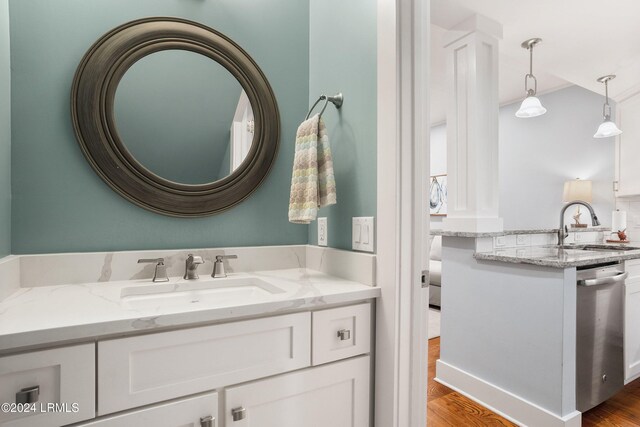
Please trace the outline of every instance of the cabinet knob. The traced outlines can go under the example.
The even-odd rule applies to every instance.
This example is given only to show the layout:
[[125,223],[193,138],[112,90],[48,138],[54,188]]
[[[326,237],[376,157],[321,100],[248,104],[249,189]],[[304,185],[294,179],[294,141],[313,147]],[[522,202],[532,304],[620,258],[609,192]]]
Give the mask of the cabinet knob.
[[20,391],[16,393],[16,403],[20,404],[31,403],[37,402],[39,398],[39,386],[34,386],[32,387],[24,388],[20,390]]
[[337,332],[337,336],[340,340],[344,341],[345,340],[349,340],[351,337],[351,331],[347,329],[342,329]]
[[200,426],[203,427],[215,427],[215,418],[210,415],[205,417],[200,418]]
[[233,421],[238,421],[242,420],[246,418],[246,409],[243,407],[239,407],[231,410],[232,417]]

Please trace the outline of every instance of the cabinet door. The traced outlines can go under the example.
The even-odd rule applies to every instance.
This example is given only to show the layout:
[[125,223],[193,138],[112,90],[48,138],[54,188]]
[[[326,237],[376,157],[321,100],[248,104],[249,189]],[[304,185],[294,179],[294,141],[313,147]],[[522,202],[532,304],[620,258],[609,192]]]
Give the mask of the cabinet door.
[[626,284],[625,307],[624,347],[625,373],[625,384],[632,381],[640,376],[640,281],[631,281]]
[[218,393],[209,393],[207,394],[153,406],[144,409],[105,418],[82,424],[75,427],[122,427],[143,426],[166,427],[217,427]]
[[227,389],[226,394],[225,413],[226,427],[369,427],[369,415],[370,389],[369,387],[370,361],[369,356],[356,358],[275,377]]
[[616,146],[616,179],[618,182],[616,188],[616,197],[640,195],[640,168],[637,167],[637,161],[640,156],[640,122],[638,118],[640,115],[640,93],[619,102],[616,106],[617,123],[624,132],[617,137]]

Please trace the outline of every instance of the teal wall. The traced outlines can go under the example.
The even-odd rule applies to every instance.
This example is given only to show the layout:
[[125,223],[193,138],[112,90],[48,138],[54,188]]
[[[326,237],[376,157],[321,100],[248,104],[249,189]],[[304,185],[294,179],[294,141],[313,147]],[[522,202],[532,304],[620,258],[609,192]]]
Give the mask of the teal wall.
[[[308,107],[309,95],[309,5],[306,1],[272,0],[265,2],[250,0],[55,0],[11,0],[12,118],[13,253],[28,253],[256,245],[301,244],[308,241],[308,228],[288,223],[287,214],[295,132]],[[148,16],[176,16],[197,21],[214,28],[231,37],[251,55],[266,74],[276,94],[281,114],[282,136],[278,158],[268,178],[250,198],[227,212],[203,219],[177,219],[154,214],[133,205],[116,194],[95,174],[82,155],[74,136],[70,120],[69,101],[72,78],[78,63],[91,44],[105,32],[127,21]],[[375,123],[367,123],[366,138],[366,158],[353,156],[354,145],[347,142],[335,155],[345,155],[349,165],[340,164],[339,182],[351,181],[348,170],[363,161],[362,168],[367,169],[371,159],[375,160]],[[371,110],[376,98],[368,92],[366,101],[354,89],[344,85],[348,108]],[[344,141],[350,125],[338,131],[332,130],[336,143]],[[361,207],[362,202],[349,202],[346,190],[342,195],[343,206]],[[375,35],[375,25],[366,20],[365,31]],[[336,77],[343,73],[345,65],[335,69],[332,65],[329,69]],[[342,44],[341,38],[331,35],[332,46]],[[336,90],[339,80],[328,84],[327,91]],[[339,64],[347,52],[343,52],[331,63]],[[334,52],[321,51],[322,58],[330,58]],[[328,115],[327,120],[335,126],[337,116]],[[347,26],[352,19],[340,20],[339,25]],[[314,84],[315,92],[325,85]],[[322,70],[314,70],[315,77],[322,74]],[[316,40],[319,36],[317,27],[313,32]],[[356,61],[364,64],[370,67],[369,61]],[[364,118],[356,121],[363,126]],[[376,205],[368,202],[367,209]]]
[[[343,92],[345,99],[342,109],[338,110],[329,105],[323,116],[327,125],[333,157],[338,201],[336,205],[321,209],[319,216],[326,216],[328,223],[328,245],[336,248],[351,249],[352,216],[376,216],[376,157],[377,114],[376,105],[377,70],[376,43],[377,33],[376,2],[369,0],[310,0],[309,104],[314,103],[320,94],[332,94],[339,91]],[[317,244],[317,223],[313,222],[309,227],[309,243]]]
[[9,28],[9,13],[7,1],[3,0],[0,3],[0,258],[11,253],[11,119],[10,102],[11,94],[10,79]]

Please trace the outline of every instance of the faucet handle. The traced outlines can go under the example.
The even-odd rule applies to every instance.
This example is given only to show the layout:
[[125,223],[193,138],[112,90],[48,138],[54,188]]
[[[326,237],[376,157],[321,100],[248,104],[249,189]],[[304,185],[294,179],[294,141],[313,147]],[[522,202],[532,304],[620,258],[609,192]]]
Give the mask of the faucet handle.
[[137,263],[152,263],[163,264],[164,262],[164,258],[152,258],[150,259],[138,259]]
[[152,281],[155,282],[165,282],[169,281],[166,270],[166,266],[164,264],[164,258],[155,258],[151,259],[138,259],[137,263],[156,263],[154,274]]
[[236,259],[239,257],[236,255],[217,255],[215,264],[214,262],[214,267],[212,275],[213,278],[227,277],[223,261],[225,259]]
[[239,257],[236,255],[217,255],[216,258],[216,262],[222,262],[224,258],[225,259],[236,259]]

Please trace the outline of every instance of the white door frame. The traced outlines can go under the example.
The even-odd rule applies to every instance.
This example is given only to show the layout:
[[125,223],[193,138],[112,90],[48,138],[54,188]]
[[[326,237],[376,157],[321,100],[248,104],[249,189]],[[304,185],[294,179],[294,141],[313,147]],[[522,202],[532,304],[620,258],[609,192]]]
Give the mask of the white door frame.
[[426,427],[427,370],[427,336],[428,290],[421,287],[421,271],[428,269],[428,209],[425,195],[429,172],[428,60],[429,56],[430,0],[378,0],[378,74],[377,155],[377,282],[383,293],[377,305],[375,399],[375,427]]

